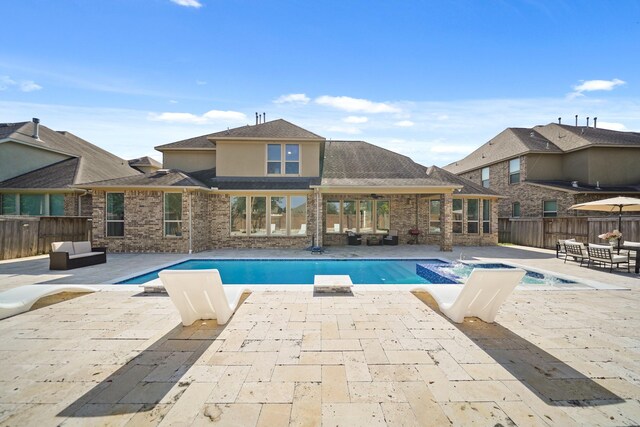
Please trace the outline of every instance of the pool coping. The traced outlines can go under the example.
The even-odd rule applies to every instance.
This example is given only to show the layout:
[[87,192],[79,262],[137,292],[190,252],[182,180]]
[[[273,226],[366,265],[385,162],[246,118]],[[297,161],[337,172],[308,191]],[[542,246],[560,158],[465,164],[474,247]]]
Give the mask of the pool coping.
[[[576,277],[556,272],[519,264],[514,262],[498,259],[496,262],[542,274],[555,276],[561,279],[573,281],[582,286],[568,286],[564,287],[558,286],[538,285],[516,286],[517,291],[568,291],[591,290],[630,290],[630,288]],[[140,284],[117,284],[119,282],[136,277],[191,260],[239,260],[233,257],[203,258],[190,256],[158,265],[141,271],[116,278],[98,286],[101,290],[118,291],[139,291],[143,289],[145,293],[156,293],[164,291],[159,278]],[[314,284],[242,284],[248,289],[255,292],[278,291],[308,291],[313,292]],[[409,291],[420,290],[429,284],[401,284],[395,285],[373,284],[354,284],[352,289],[355,291],[359,290],[368,291]],[[386,257],[384,258],[357,258],[357,260],[364,261],[389,260],[402,260],[419,261],[427,259],[450,263],[455,261],[439,257],[418,258],[402,257]],[[308,261],[310,258],[243,258],[243,260],[275,260]],[[491,259],[481,260],[457,260],[466,264],[484,264],[489,263]],[[339,260],[352,260],[352,258],[340,258]]]

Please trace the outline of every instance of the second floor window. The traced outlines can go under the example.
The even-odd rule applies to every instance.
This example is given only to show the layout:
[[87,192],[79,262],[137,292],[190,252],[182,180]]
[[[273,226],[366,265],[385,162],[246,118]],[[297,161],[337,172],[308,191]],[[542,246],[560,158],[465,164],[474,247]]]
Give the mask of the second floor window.
[[519,183],[520,181],[520,158],[516,158],[509,161],[509,183],[512,184]]
[[267,149],[267,175],[298,175],[300,172],[300,148],[299,144],[268,144]]
[[482,168],[481,174],[482,186],[486,188],[489,188],[489,185],[490,171],[489,167],[484,167],[486,168]]

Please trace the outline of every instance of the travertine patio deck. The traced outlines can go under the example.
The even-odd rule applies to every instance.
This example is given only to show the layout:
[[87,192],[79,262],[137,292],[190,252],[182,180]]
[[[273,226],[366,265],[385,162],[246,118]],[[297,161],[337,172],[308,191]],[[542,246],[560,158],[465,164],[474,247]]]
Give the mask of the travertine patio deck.
[[[630,291],[516,291],[504,305],[494,325],[472,320],[458,326],[443,318],[424,294],[354,290],[354,297],[313,296],[311,292],[267,292],[250,294],[225,328],[213,322],[200,322],[184,328],[168,296],[143,296],[135,292],[102,292],[79,297],[0,321],[0,425],[262,425],[460,425],[636,425],[640,423],[640,282],[636,276],[580,269],[592,278],[628,285]],[[512,248],[476,248],[479,254],[497,253],[521,263],[572,274],[575,266],[551,259],[549,253]],[[30,280],[23,278],[10,279],[9,263],[0,264],[0,287]],[[40,276],[39,260],[23,261],[33,277]],[[469,258],[475,249],[464,249]]]

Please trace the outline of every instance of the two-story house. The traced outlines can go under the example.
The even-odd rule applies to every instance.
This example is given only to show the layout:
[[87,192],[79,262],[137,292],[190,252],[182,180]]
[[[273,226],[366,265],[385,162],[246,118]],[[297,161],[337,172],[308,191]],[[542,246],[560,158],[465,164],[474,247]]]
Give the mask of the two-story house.
[[126,161],[66,131],[54,131],[41,124],[35,117],[32,121],[16,123],[0,123],[0,215],[65,216],[91,216],[93,212],[91,193],[76,186],[83,183],[120,177],[140,175],[141,172],[130,167]]
[[640,192],[640,133],[616,131],[585,126],[571,126],[552,123],[547,125],[530,128],[508,128],[464,158],[448,165],[444,169],[495,191],[505,198],[500,200],[498,212],[500,217],[546,217],[593,214],[569,209],[574,204],[621,195],[639,196]]
[[187,252],[218,248],[259,248],[274,247],[303,248],[313,245],[346,245],[345,233],[350,231],[367,237],[380,236],[397,229],[401,243],[413,242],[416,238],[408,232],[419,230],[418,242],[439,245],[442,250],[451,250],[453,245],[497,244],[497,195],[492,191],[439,168],[419,165],[407,157],[361,141],[331,141],[284,120],[272,121],[230,129],[155,147],[163,154],[163,169],[144,174],[93,182],[79,187],[93,193],[93,236],[96,243],[113,251]]

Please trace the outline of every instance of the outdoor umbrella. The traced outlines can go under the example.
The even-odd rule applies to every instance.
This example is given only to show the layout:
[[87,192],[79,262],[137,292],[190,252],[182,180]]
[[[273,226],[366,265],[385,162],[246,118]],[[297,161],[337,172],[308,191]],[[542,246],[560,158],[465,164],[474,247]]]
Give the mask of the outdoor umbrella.
[[[590,202],[577,204],[570,207],[569,209],[614,212],[618,213],[618,230],[622,231],[621,227],[622,217],[622,212],[635,211],[640,211],[640,198],[622,197],[617,197]],[[618,238],[618,245],[620,244],[620,240]]]

